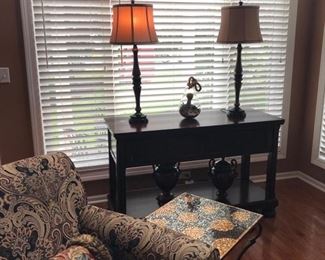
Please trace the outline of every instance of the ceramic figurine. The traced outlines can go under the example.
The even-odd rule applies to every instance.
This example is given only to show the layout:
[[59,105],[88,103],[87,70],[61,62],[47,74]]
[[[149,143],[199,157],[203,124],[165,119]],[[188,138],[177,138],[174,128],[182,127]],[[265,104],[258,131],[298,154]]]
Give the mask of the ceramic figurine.
[[180,106],[179,111],[182,116],[186,118],[194,118],[200,114],[201,110],[200,108],[200,104],[197,93],[201,91],[202,87],[194,77],[190,77],[188,80],[187,86],[185,89],[184,94],[182,97]]

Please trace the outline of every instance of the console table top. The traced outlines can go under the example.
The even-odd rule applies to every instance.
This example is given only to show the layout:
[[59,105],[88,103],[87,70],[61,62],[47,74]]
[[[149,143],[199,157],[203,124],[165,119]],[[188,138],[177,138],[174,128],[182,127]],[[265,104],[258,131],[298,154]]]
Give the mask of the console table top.
[[196,128],[223,127],[236,125],[241,126],[246,125],[256,125],[260,123],[264,124],[268,122],[271,123],[284,124],[284,119],[266,113],[258,110],[245,109],[247,116],[243,121],[237,122],[230,121],[222,110],[204,110],[196,119],[184,119],[178,112],[174,112],[154,114],[147,115],[149,122],[145,124],[130,125],[128,121],[128,116],[114,116],[105,118],[106,123],[115,136],[127,134],[152,132],[168,130],[175,130]]

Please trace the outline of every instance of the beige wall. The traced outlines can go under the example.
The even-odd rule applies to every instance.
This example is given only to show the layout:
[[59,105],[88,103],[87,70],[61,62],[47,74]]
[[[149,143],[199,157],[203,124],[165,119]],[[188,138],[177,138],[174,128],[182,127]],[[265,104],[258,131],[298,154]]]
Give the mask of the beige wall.
[[[278,168],[279,172],[296,170],[300,169],[325,183],[325,171],[310,164],[310,157],[316,99],[320,60],[322,32],[324,26],[325,8],[325,0],[299,0],[298,9],[296,36],[290,110],[290,121],[285,123],[289,125],[287,158],[279,161]],[[10,86],[0,85],[0,117],[1,121],[0,132],[0,152],[3,162],[7,162],[33,155],[33,150],[29,107],[22,34],[19,5],[19,0],[0,0],[0,26],[3,36],[0,42],[0,66],[10,66],[12,82]],[[265,169],[265,163],[257,163],[252,166],[253,173],[263,173]]]
[[31,124],[29,107],[26,75],[23,43],[19,3],[19,0],[0,0],[0,30],[1,34],[0,45],[0,67],[9,67],[11,80],[11,84],[0,84],[0,155],[2,159],[2,163],[8,162],[33,155],[33,149],[31,129]]
[[[314,124],[319,76],[323,34],[325,22],[325,0],[313,0],[315,1],[305,0],[305,2],[311,2],[311,17],[309,27],[310,32],[308,36],[309,44],[308,59],[304,70],[306,75],[304,92],[300,106],[304,108],[304,114],[299,118],[303,122],[302,127],[302,136],[296,141],[299,145],[298,149],[300,153],[297,159],[299,163],[299,169],[305,173],[325,183],[325,170],[322,169],[310,163],[313,138]],[[320,72],[325,74],[325,71]]]

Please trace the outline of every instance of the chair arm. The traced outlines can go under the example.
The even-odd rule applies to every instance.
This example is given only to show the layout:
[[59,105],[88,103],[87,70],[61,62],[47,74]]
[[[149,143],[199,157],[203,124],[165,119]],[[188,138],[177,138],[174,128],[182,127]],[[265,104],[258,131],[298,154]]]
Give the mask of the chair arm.
[[209,259],[219,260],[219,251],[200,241],[192,239],[187,236],[171,230],[167,228],[161,227],[147,221],[139,219],[93,206],[88,205],[82,210],[79,221],[81,232],[95,234],[115,252],[124,252],[136,259],[151,259],[155,260],[162,259],[194,259],[198,260]]

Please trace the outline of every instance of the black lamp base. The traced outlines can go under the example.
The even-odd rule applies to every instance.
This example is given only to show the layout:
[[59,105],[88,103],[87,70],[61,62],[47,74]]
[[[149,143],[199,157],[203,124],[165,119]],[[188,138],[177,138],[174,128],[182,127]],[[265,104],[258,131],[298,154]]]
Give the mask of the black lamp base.
[[239,107],[234,107],[228,110],[227,111],[227,115],[230,120],[235,121],[240,121],[245,119],[246,115],[245,111],[243,110]]
[[147,118],[145,114],[144,116],[144,114],[140,112],[141,113],[134,113],[134,114],[130,116],[129,121],[130,124],[147,123],[148,123],[148,119]]

